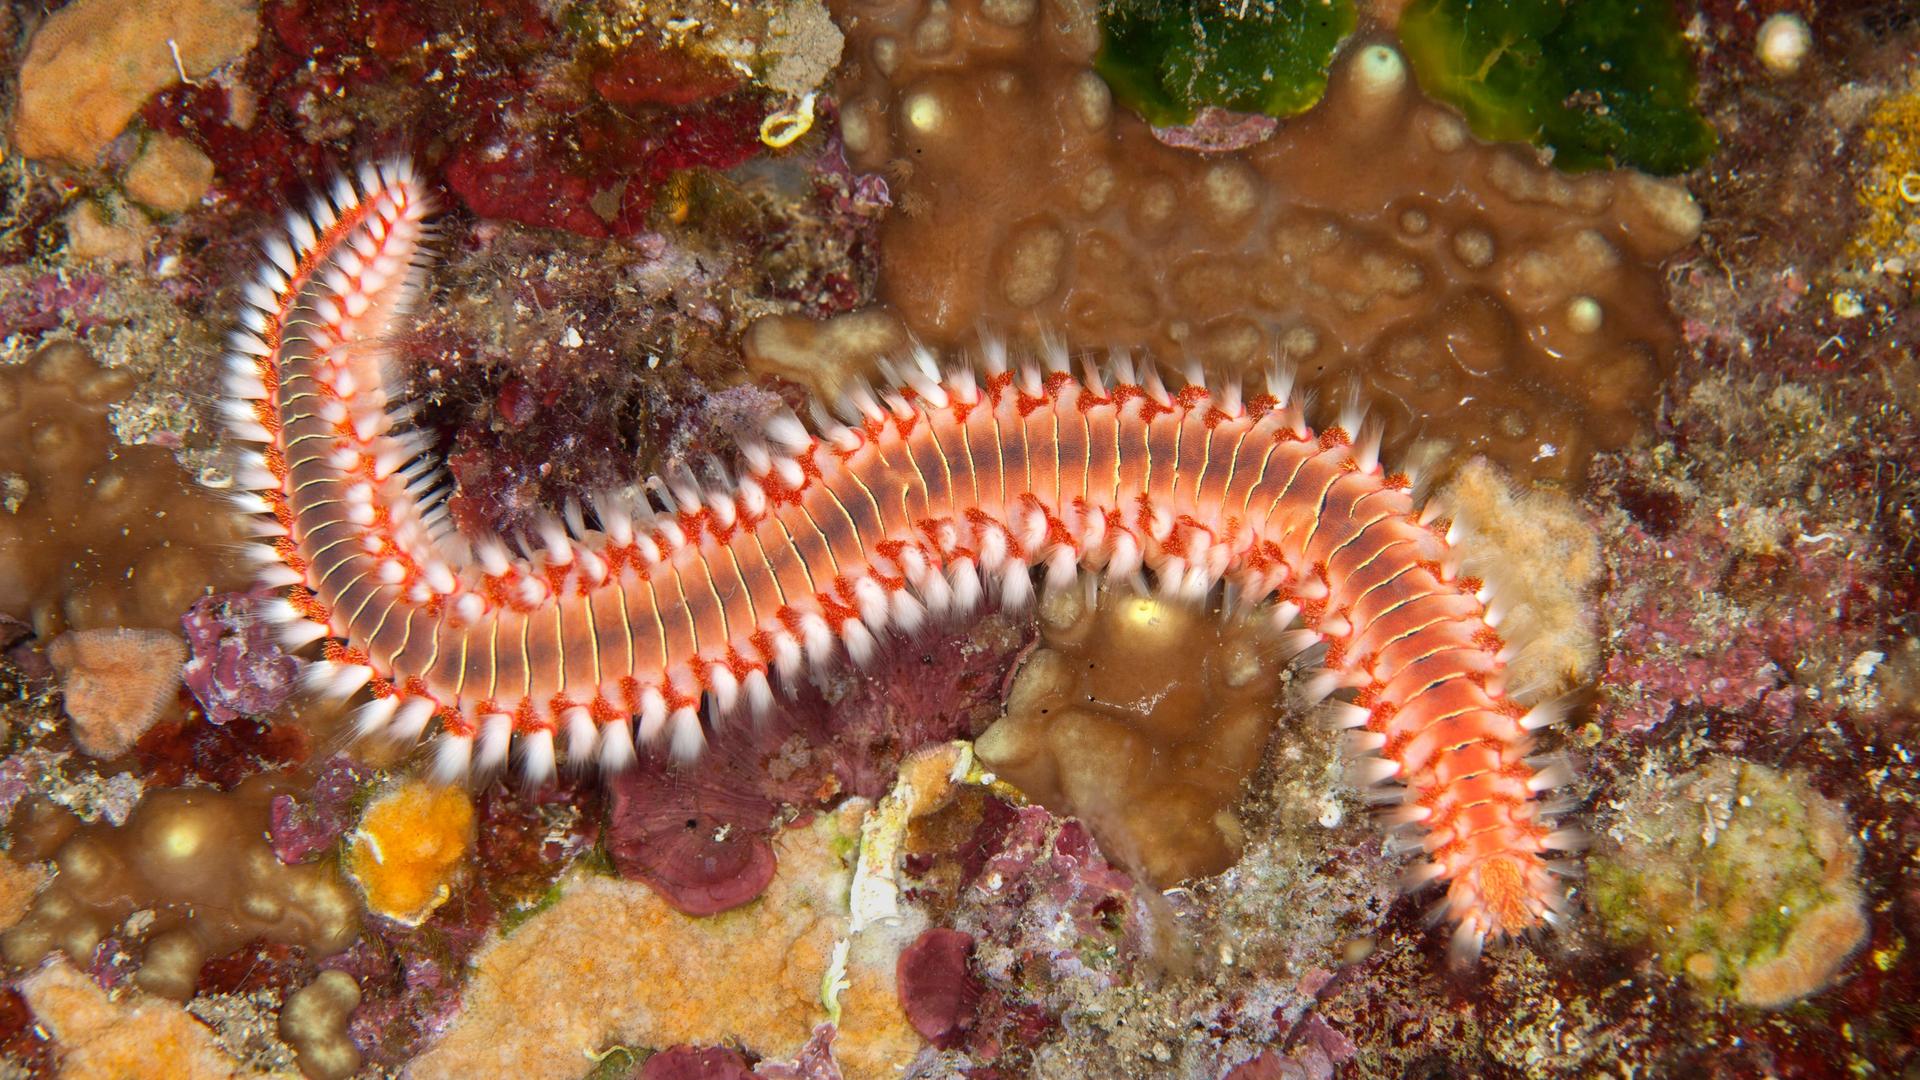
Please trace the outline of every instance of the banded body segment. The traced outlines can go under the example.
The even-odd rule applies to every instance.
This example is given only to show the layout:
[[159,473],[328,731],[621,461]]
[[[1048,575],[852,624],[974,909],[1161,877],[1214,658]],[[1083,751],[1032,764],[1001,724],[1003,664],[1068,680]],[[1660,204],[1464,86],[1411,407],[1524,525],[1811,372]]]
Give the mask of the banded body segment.
[[1174,392],[1126,361],[1077,379],[1057,350],[1013,372],[989,349],[985,373],[940,369],[919,353],[902,384],[851,401],[846,422],[813,434],[783,415],[742,453],[748,475],[726,489],[704,490],[689,478],[649,484],[645,496],[608,497],[542,525],[520,556],[495,539],[454,536],[438,503],[438,473],[389,401],[399,393],[379,344],[409,297],[427,202],[407,170],[395,166],[342,188],[328,222],[266,274],[264,299],[236,346],[255,381],[238,380],[229,413],[238,436],[264,440],[259,531],[276,540],[270,582],[297,585],[285,608],[290,641],[330,638],[317,680],[345,693],[374,684],[360,726],[416,738],[437,717],[443,770],[499,767],[515,746],[529,775],[545,777],[559,753],[621,767],[648,741],[688,758],[735,708],[768,708],[772,681],[844,653],[863,661],[882,633],[911,630],[926,616],[1027,599],[1037,564],[1056,587],[1083,569],[1127,577],[1149,569],[1168,593],[1203,598],[1223,580],[1270,608],[1298,644],[1325,643],[1324,669],[1308,680],[1318,694],[1351,695],[1335,708],[1364,752],[1363,779],[1403,785],[1396,820],[1423,833],[1424,875],[1445,882],[1464,943],[1550,919],[1560,903],[1543,853],[1565,840],[1544,821],[1535,796],[1553,781],[1525,763],[1538,714],[1510,701],[1501,682],[1506,656],[1475,583],[1456,576],[1446,542],[1422,520],[1405,488],[1341,427],[1313,434],[1278,373],[1255,399],[1193,382]]

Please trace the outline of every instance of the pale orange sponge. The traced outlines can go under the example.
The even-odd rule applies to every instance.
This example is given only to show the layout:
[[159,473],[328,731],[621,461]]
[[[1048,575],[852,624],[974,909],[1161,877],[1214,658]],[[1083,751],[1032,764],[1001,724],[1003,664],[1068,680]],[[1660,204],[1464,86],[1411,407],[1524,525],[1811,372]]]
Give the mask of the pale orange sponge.
[[368,806],[356,831],[350,837],[344,866],[361,891],[371,912],[409,925],[418,925],[448,898],[475,837],[475,809],[464,789],[411,780],[380,796]]
[[112,759],[125,753],[159,719],[177,691],[188,648],[177,636],[157,630],[118,629],[73,631],[54,639],[47,657],[60,675],[73,739],[89,757]]

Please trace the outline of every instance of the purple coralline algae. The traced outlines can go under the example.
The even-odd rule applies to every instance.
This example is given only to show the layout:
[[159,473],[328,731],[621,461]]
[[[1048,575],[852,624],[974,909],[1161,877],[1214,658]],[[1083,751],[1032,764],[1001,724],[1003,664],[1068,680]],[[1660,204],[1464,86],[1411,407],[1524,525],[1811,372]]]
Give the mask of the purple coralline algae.
[[203,707],[208,722],[222,725],[241,717],[266,717],[285,704],[297,685],[301,662],[281,648],[263,611],[272,598],[270,593],[259,591],[248,593],[230,593],[203,598],[191,607],[181,621],[192,654],[183,671],[184,682]]
[[636,1080],[752,1080],[754,1074],[738,1051],[724,1047],[708,1047],[672,1046],[649,1056],[636,1074]]
[[921,747],[978,734],[992,718],[992,705],[1015,658],[1032,637],[1030,621],[996,615],[968,631],[940,630],[885,648],[866,669],[828,675],[823,688],[805,684],[761,723],[722,726],[699,762],[679,768],[654,755],[645,755],[637,766],[610,778],[605,848],[620,874],[647,882],[684,913],[703,916],[736,907],[759,896],[776,871],[770,833],[785,807],[819,809],[847,794],[875,798],[887,792],[903,758]]
[[332,851],[355,822],[357,797],[374,776],[373,771],[344,755],[336,755],[321,767],[309,794],[303,798],[285,794],[274,796],[270,803],[269,838],[278,859],[287,864],[311,862]]

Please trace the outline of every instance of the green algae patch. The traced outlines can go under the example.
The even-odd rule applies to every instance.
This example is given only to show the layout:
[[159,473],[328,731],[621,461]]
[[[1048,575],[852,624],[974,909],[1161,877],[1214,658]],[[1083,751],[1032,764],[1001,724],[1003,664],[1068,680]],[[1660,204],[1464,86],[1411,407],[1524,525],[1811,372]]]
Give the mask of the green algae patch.
[[1495,141],[1525,141],[1554,150],[1556,165],[1571,172],[1626,165],[1663,176],[1684,172],[1702,163],[1717,146],[1716,134],[1694,106],[1696,83],[1693,58],[1670,0],[1415,0],[1402,13],[1399,29],[1409,59],[1425,92],[1462,110],[1478,136]]
[[1317,104],[1327,90],[1329,64],[1339,44],[1356,24],[1352,0],[1105,0],[1101,12],[1102,45],[1095,66],[1120,100],[1156,127],[1189,124],[1206,106],[1284,118]]
[[1608,935],[1623,943],[1650,946],[1669,973],[1687,976],[1702,993],[1760,1007],[1780,1007],[1825,988],[1868,933],[1858,875],[1860,854],[1843,809],[1813,791],[1802,777],[1750,763],[1726,758],[1685,776],[1647,774],[1619,799],[1620,814],[1608,832],[1609,842],[1589,860],[1590,900]]

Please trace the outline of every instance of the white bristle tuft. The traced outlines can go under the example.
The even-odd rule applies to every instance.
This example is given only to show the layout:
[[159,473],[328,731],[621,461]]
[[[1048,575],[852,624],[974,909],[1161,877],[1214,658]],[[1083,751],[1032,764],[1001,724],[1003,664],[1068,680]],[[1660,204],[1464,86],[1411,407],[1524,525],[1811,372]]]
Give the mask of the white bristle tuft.
[[387,730],[387,737],[401,743],[414,743],[424,734],[435,712],[435,704],[426,698],[413,697],[405,700],[400,706]]
[[513,717],[507,714],[495,713],[482,716],[475,764],[482,773],[493,773],[505,765],[513,740]]
[[1475,963],[1483,952],[1485,933],[1477,924],[1471,921],[1462,921],[1454,930],[1449,949],[1450,962],[1457,968],[1465,968]]
[[697,759],[705,749],[706,741],[698,713],[691,708],[682,708],[674,711],[669,719],[670,735],[670,755],[675,762],[685,764]]
[[729,668],[723,664],[715,663],[710,666],[708,672],[708,683],[716,711],[720,714],[731,714],[739,704],[740,696],[740,687],[738,679]]
[[744,693],[751,715],[764,718],[771,710],[773,705],[773,695],[766,672],[757,668],[748,673],[742,683]]
[[799,641],[790,633],[783,630],[773,635],[774,665],[784,684],[788,684],[798,675],[804,660],[804,654]]
[[870,663],[876,651],[877,646],[872,634],[863,623],[850,619],[842,624],[840,633],[850,658],[855,665],[863,667]]
[[336,698],[347,698],[367,684],[373,674],[371,667],[361,664],[346,664],[322,660],[308,664],[302,674],[303,682],[309,691]]
[[1364,727],[1372,716],[1371,710],[1359,705],[1347,702],[1332,702],[1328,708],[1328,717],[1333,726],[1342,729],[1352,729]]
[[632,724],[622,719],[600,727],[599,742],[599,754],[602,767],[610,772],[619,772],[632,766],[637,757]]
[[638,734],[641,741],[649,745],[655,744],[661,737],[664,730],[668,714],[664,697],[658,689],[653,687],[644,687],[639,696],[639,729]]
[[1353,763],[1351,770],[1351,779],[1355,787],[1366,788],[1381,784],[1397,775],[1401,770],[1398,762],[1384,758],[1369,758]]
[[484,617],[486,610],[486,603],[483,597],[476,593],[468,592],[460,595],[453,603],[454,614],[465,624],[470,625],[477,623]]
[[278,633],[282,646],[290,650],[296,650],[328,636],[328,628],[312,621],[302,620],[280,626]]
[[1033,599],[1032,577],[1028,567],[1018,560],[1011,560],[1005,566],[1002,573],[1000,596],[1002,606],[1009,611],[1023,610]]
[[555,774],[555,756],[554,731],[542,727],[524,736],[519,741],[521,774],[528,784],[538,786],[550,780]]
[[1345,739],[1349,753],[1362,754],[1371,754],[1384,748],[1387,742],[1386,733],[1367,730],[1351,730],[1346,733]]
[[898,589],[891,592],[889,597],[890,613],[890,622],[902,633],[910,636],[918,632],[926,621],[927,611],[920,601],[904,589]]
[[1543,837],[1542,841],[1548,848],[1565,852],[1575,852],[1583,850],[1591,843],[1591,835],[1584,829],[1570,827],[1556,830]]
[[471,736],[455,735],[449,732],[440,735],[435,744],[432,774],[437,781],[444,784],[462,783],[468,778],[472,762],[473,742]]
[[1537,794],[1565,785],[1573,780],[1573,771],[1565,761],[1550,760],[1526,782],[1529,790]]
[[963,557],[952,564],[949,573],[955,611],[963,615],[977,609],[982,597],[981,583],[972,559]]
[[397,696],[377,697],[358,708],[353,715],[352,721],[355,738],[364,739],[385,733],[401,705],[401,699]]
[[1571,702],[1569,698],[1563,697],[1535,704],[1521,719],[1519,724],[1524,730],[1535,731],[1556,725],[1564,721],[1570,713]]
[[591,761],[597,744],[598,735],[597,726],[589,709],[583,706],[571,706],[561,712],[560,721],[567,732],[567,743],[566,754],[569,765],[577,767]]
[[1376,812],[1376,820],[1384,827],[1397,827],[1422,823],[1431,818],[1433,812],[1431,807],[1418,804],[1406,804],[1404,805],[1384,808]]
[[268,588],[284,588],[302,584],[304,580],[303,575],[284,563],[259,567],[255,574],[256,583]]

